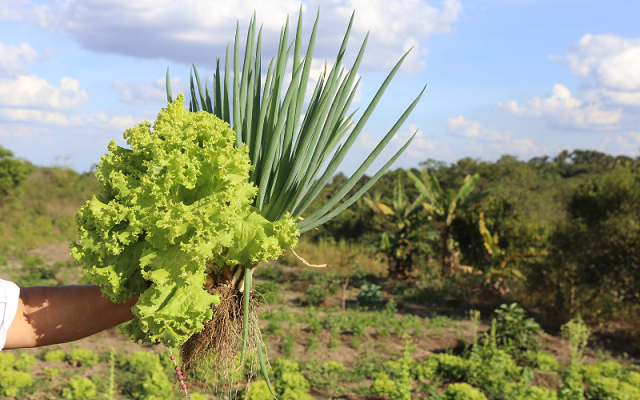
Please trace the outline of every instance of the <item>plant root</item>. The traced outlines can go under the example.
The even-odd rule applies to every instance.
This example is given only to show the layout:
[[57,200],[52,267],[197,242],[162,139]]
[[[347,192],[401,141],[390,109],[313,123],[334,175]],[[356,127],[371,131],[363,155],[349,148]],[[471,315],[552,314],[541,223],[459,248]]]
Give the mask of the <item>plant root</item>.
[[[243,294],[228,284],[216,285],[207,290],[211,294],[217,294],[221,297],[219,306],[212,306],[213,312],[213,318],[205,326],[203,331],[192,336],[180,349],[183,364],[182,369],[187,376],[205,378],[207,384],[217,385],[217,383],[233,383],[237,371],[242,370],[244,366],[240,365],[240,355],[243,344],[243,327],[244,301]],[[251,371],[257,371],[257,346],[264,346],[259,328],[257,315],[261,306],[255,298],[251,298],[250,303],[248,323],[249,327],[246,352],[248,360],[251,364]]]

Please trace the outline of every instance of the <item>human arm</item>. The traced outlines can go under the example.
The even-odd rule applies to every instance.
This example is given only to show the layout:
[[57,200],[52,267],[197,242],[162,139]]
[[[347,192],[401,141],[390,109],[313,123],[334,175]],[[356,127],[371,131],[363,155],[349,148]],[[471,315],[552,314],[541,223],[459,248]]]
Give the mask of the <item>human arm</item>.
[[131,311],[138,299],[138,294],[126,302],[117,304],[102,296],[100,288],[94,285],[76,285],[72,286],[48,287],[21,287],[17,312],[8,330],[5,346],[6,349],[36,347],[78,340],[119,324],[132,320],[134,316]]

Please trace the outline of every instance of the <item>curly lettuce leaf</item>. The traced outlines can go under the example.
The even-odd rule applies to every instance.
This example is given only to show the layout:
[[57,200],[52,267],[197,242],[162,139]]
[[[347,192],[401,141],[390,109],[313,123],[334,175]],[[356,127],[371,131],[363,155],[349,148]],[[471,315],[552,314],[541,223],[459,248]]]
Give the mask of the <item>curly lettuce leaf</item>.
[[143,293],[132,310],[136,318],[129,324],[127,331],[132,339],[150,341],[165,339],[178,346],[200,330],[212,317],[211,305],[217,305],[220,300],[202,289],[207,261],[213,261],[217,266],[255,264],[277,258],[287,246],[297,244],[299,232],[293,219],[288,215],[275,222],[268,221],[252,206],[257,189],[249,180],[251,165],[246,146],[236,148],[235,134],[226,123],[206,112],[190,113],[184,107],[184,95],[180,96],[160,112],[153,127],[146,121],[126,130],[124,136],[130,149],[120,147],[112,140],[97,169],[96,176],[101,184],[101,193],[86,203],[77,214],[78,235],[82,244],[71,244],[72,256],[82,263],[92,282],[101,286],[103,295],[115,302],[127,301],[136,293]]

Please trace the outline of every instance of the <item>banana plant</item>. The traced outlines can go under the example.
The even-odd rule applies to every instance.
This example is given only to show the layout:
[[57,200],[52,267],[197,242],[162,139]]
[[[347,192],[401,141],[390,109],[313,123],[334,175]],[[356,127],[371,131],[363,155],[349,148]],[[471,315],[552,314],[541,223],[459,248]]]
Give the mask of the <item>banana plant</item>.
[[387,256],[389,276],[401,279],[407,278],[411,272],[414,256],[418,250],[418,246],[416,242],[420,240],[418,232],[413,225],[419,219],[418,214],[423,208],[424,197],[420,194],[413,202],[409,201],[404,189],[404,181],[402,171],[400,171],[393,190],[394,197],[391,205],[384,204],[381,200],[381,194],[377,191],[371,195],[367,194],[363,198],[366,205],[379,215],[390,221],[394,232],[383,231],[378,249]]
[[408,169],[407,174],[425,200],[423,206],[431,215],[438,227],[440,248],[442,255],[442,280],[451,275],[456,267],[459,267],[457,259],[457,244],[452,235],[452,223],[456,216],[456,209],[463,204],[470,205],[489,195],[493,191],[485,191],[470,197],[469,196],[475,187],[480,177],[479,174],[467,175],[457,191],[452,189],[444,190],[435,175],[429,173],[424,167],[420,172],[421,179]]

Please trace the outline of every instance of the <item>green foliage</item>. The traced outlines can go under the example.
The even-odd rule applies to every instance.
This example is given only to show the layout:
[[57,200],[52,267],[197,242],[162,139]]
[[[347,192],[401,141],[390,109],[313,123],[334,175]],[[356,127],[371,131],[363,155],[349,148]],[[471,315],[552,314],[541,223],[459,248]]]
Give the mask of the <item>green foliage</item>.
[[585,382],[590,386],[585,396],[589,399],[616,400],[627,400],[640,398],[640,374],[629,369],[613,361],[605,361],[590,365],[582,365],[581,370]]
[[319,306],[323,304],[325,299],[329,296],[330,292],[325,289],[319,285],[313,284],[308,287],[305,291],[303,297],[302,296],[303,301],[310,305],[315,307]]
[[561,333],[563,338],[568,341],[570,348],[571,363],[578,363],[582,362],[582,356],[587,345],[591,331],[579,315],[572,319],[561,327]]
[[580,366],[578,362],[572,361],[562,376],[562,384],[557,393],[558,400],[584,400],[584,388],[582,382],[582,375],[580,371]]
[[[294,41],[290,46],[288,41],[289,29],[288,19],[283,28],[277,54],[268,69],[264,86],[259,82],[262,75],[261,30],[256,44],[256,23],[255,16],[250,22],[241,74],[240,58],[239,27],[236,31],[233,66],[233,86],[229,85],[231,62],[228,52],[223,76],[218,62],[210,96],[207,84],[203,85],[194,65],[195,81],[191,78],[191,96],[190,110],[196,112],[202,109],[226,121],[236,132],[237,147],[248,146],[254,170],[250,182],[260,188],[255,204],[271,222],[290,212],[297,219],[314,200],[333,176],[365,125],[387,87],[408,54],[404,55],[392,70],[353,128],[353,114],[347,114],[359,83],[356,79],[358,69],[363,56],[366,40],[362,46],[351,69],[341,68],[353,21],[352,17],[337,58],[328,74],[323,74],[312,94],[308,109],[304,105],[312,62],[318,19],[314,25],[306,55],[302,56],[302,7]],[[421,92],[362,165],[332,197],[298,223],[301,233],[310,230],[331,219],[358,199],[406,149],[413,137],[396,154],[388,163],[344,203],[336,206],[361,179],[368,168],[391,140],[418,102]],[[168,102],[173,102],[168,69],[166,82]],[[284,77],[289,59],[293,59],[291,80]],[[284,81],[289,81],[283,96],[282,90]],[[349,132],[345,141],[340,140]]]
[[357,299],[360,305],[367,306],[373,306],[381,304],[384,300],[381,290],[381,286],[373,284],[364,284],[360,287],[361,291],[357,296]]
[[531,386],[523,384],[517,384],[510,387],[507,398],[510,400],[557,400],[557,393],[545,387]]
[[97,365],[99,356],[90,349],[73,349],[68,357],[68,361],[72,364],[78,363],[82,365],[90,366]]
[[13,367],[18,371],[26,372],[30,372],[32,367],[36,362],[36,358],[31,355],[21,351],[18,353],[18,357],[15,360]]
[[257,297],[260,302],[264,302],[268,304],[274,304],[278,303],[282,301],[282,297],[280,293],[280,283],[273,281],[267,281],[260,283],[257,287],[257,291],[262,295]]
[[557,359],[552,355],[546,352],[540,351],[529,351],[523,354],[532,366],[537,369],[545,371],[557,371],[559,366]]
[[43,370],[43,372],[48,380],[50,381],[54,379],[60,372],[60,368],[54,367],[44,367]]
[[[25,389],[31,386],[33,382],[31,375],[25,371],[17,371],[16,366],[17,361],[14,353],[0,353],[0,395],[9,397],[18,395],[20,393]],[[23,362],[23,366],[28,365],[27,372],[30,368],[31,364]]]
[[[225,123],[208,113],[190,113],[183,108],[184,97],[179,95],[177,100],[159,113],[151,134],[151,126],[147,121],[125,131],[124,137],[131,149],[121,148],[113,140],[97,168],[96,177],[102,185],[100,196],[92,199],[77,213],[78,237],[83,244],[72,243],[71,252],[92,278],[93,282],[102,286],[103,295],[115,302],[128,300],[136,293],[142,293],[133,311],[137,318],[125,328],[131,339],[149,341],[165,339],[176,345],[184,343],[193,333],[201,331],[212,316],[211,305],[217,302],[217,298],[202,290],[208,259],[220,269],[225,264],[234,269],[277,258],[287,246],[297,244],[298,230],[293,219],[286,216],[274,223],[265,219],[252,204],[257,189],[248,182],[251,166],[246,147],[236,148],[234,134]],[[145,281],[150,281],[154,284],[147,290]],[[233,284],[240,284],[243,280],[234,278]]]
[[32,172],[33,168],[29,162],[14,158],[13,152],[0,146],[0,196],[8,194],[10,190],[18,186],[21,182],[25,180],[28,174]]
[[128,357],[124,368],[133,374],[129,376],[130,381],[128,390],[136,399],[145,400],[158,400],[172,398],[172,385],[168,378],[157,354],[143,351],[133,353]]
[[466,371],[462,372],[462,367],[459,373],[465,377],[472,384],[479,386],[483,392],[493,398],[508,392],[510,382],[519,382],[523,380],[523,369],[516,365],[510,354],[497,346],[496,324],[495,319],[492,324],[492,328],[489,334],[485,334],[484,343],[473,347],[466,362]]
[[466,383],[454,383],[449,385],[443,395],[444,400],[486,400],[486,396],[482,392]]
[[66,354],[64,350],[51,350],[53,351],[48,351],[44,356],[44,360],[50,362],[60,362],[65,361],[66,357]]
[[412,400],[411,394],[413,377],[412,371],[416,366],[416,361],[410,357],[411,346],[409,341],[406,341],[403,352],[403,356],[398,360],[386,362],[384,367],[385,371],[375,374],[371,391],[376,394],[387,396],[392,400]]
[[261,380],[256,382],[251,383],[248,388],[248,400],[274,400],[268,387],[266,382]]
[[280,266],[276,266],[264,265],[255,270],[254,277],[258,279],[271,280],[278,282],[283,281],[284,277],[284,269]]
[[97,389],[95,384],[90,379],[83,377],[74,376],[69,380],[67,388],[63,389],[61,396],[62,399],[67,400],[92,400],[97,398]]
[[[273,364],[273,376],[276,381],[274,389],[279,399],[296,400],[310,400],[313,398],[308,394],[309,388],[309,383],[305,377],[300,373],[300,368],[298,363],[289,359],[277,358]],[[249,390],[249,399],[254,400],[272,400],[273,398],[267,387],[265,392],[266,383],[263,381],[258,381],[256,389],[252,386]]]
[[514,355],[517,356],[528,350],[538,351],[538,337],[542,331],[538,323],[532,318],[526,318],[526,314],[525,310],[518,306],[516,302],[509,305],[503,303],[498,309],[494,310],[496,323],[496,340],[497,344],[503,346]]

